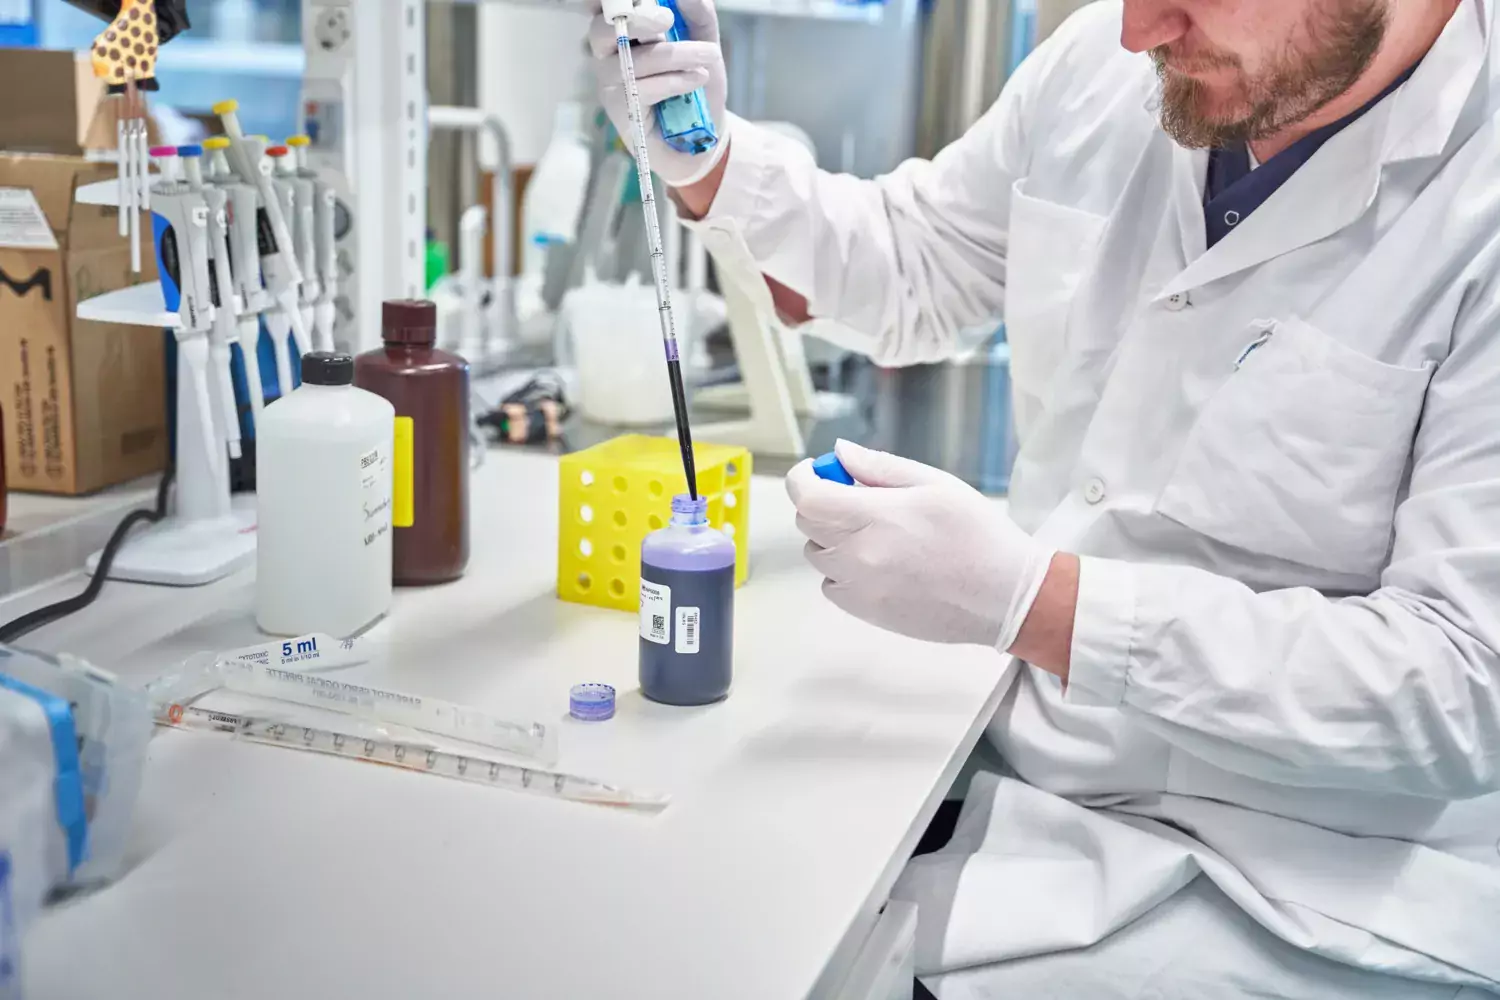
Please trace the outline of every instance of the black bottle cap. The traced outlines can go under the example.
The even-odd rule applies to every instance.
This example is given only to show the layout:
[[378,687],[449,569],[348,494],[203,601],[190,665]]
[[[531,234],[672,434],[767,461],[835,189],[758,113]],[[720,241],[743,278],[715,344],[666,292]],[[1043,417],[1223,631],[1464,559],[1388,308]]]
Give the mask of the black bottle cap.
[[301,377],[304,384],[334,386],[353,384],[354,376],[354,360],[350,355],[338,353],[312,352],[301,356]]

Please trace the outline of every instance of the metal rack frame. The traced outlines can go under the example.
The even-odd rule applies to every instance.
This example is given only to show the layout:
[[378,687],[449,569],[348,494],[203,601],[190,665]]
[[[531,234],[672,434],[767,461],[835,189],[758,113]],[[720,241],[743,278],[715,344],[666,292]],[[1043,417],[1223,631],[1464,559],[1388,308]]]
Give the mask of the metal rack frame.
[[378,344],[381,301],[395,296],[420,297],[424,288],[426,215],[427,119],[424,0],[307,0],[303,6],[303,43],[306,54],[303,107],[305,129],[312,138],[309,164],[334,186],[350,211],[337,245],[341,279],[335,337],[340,348],[358,353]]

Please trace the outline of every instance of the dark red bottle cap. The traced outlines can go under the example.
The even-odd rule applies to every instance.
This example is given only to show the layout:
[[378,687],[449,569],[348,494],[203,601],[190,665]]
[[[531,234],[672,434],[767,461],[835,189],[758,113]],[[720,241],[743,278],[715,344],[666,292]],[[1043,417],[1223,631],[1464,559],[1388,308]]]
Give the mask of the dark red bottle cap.
[[383,303],[382,328],[382,337],[385,342],[419,345],[431,345],[435,343],[437,314],[435,303],[429,300],[390,300]]

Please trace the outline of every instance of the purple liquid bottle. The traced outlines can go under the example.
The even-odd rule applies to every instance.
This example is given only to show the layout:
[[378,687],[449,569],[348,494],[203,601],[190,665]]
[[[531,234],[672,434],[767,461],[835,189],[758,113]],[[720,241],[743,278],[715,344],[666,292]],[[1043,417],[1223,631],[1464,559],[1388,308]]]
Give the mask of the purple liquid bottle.
[[647,536],[642,544],[640,617],[640,680],[642,693],[652,701],[681,706],[706,705],[726,698],[732,681],[735,545],[730,538],[707,524],[707,499],[677,495],[672,502],[673,516],[668,526]]

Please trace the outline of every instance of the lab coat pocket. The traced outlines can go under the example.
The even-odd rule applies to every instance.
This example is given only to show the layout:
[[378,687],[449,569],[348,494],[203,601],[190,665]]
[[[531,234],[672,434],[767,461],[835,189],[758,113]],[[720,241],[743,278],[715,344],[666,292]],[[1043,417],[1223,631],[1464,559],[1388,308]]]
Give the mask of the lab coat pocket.
[[1411,369],[1379,362],[1334,339],[1299,319],[1254,323],[1236,349],[1233,371],[1203,406],[1156,508],[1159,513],[1212,539],[1259,554],[1374,580],[1386,562],[1392,539],[1394,511],[1432,368]]
[[1022,441],[1045,401],[1046,391],[1062,359],[1068,313],[1082,278],[1094,257],[1107,219],[1079,209],[1043,200],[1025,193],[1025,179],[1015,183],[1012,193],[1005,303],[1006,334],[1011,350],[1011,369],[1017,433]]

